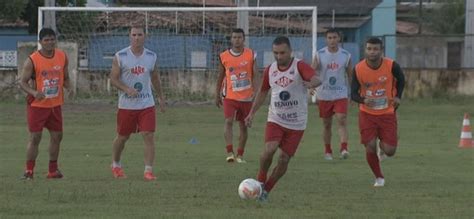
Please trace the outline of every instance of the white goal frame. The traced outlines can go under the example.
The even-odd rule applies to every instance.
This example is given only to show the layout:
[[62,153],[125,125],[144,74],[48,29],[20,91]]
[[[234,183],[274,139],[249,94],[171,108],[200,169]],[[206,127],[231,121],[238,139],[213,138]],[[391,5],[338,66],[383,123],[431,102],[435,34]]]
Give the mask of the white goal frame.
[[[312,58],[314,58],[317,52],[317,6],[304,6],[300,7],[151,7],[147,8],[143,7],[38,7],[38,35],[43,26],[43,13],[49,11],[53,12],[58,11],[66,11],[103,12],[118,12],[122,11],[127,12],[204,12],[234,12],[257,11],[279,11],[283,12],[288,11],[307,11],[312,12]],[[204,22],[204,16],[203,19]]]

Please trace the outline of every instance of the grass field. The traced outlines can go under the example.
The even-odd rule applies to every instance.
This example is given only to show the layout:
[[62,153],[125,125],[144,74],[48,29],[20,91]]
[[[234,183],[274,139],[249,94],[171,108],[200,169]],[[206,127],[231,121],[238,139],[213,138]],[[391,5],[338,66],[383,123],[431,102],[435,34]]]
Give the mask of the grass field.
[[[308,126],[303,141],[286,174],[280,181],[270,195],[268,204],[260,204],[255,201],[240,200],[237,194],[238,183],[245,178],[255,177],[258,167],[258,159],[263,146],[263,129],[267,110],[263,106],[250,132],[246,154],[247,164],[225,164],[222,112],[214,106],[172,107],[164,114],[158,114],[157,150],[155,170],[160,178],[155,182],[144,182],[142,178],[143,170],[143,149],[141,136],[136,135],[131,138],[124,153],[123,162],[128,179],[113,180],[109,167],[111,160],[111,144],[115,134],[115,105],[107,103],[67,104],[64,108],[64,123],[65,131],[60,158],[60,167],[65,176],[63,180],[48,180],[44,177],[47,171],[49,133],[44,132],[36,167],[35,179],[31,181],[18,180],[23,171],[27,134],[24,103],[0,102],[0,218],[37,217],[69,218],[73,217],[100,218],[158,217],[201,218],[469,218],[474,218],[474,149],[461,149],[457,148],[464,111],[474,113],[474,98],[459,98],[455,100],[435,100],[405,101],[400,109],[399,118],[400,145],[395,157],[381,162],[386,179],[386,187],[373,189],[373,177],[365,160],[364,148],[359,143],[356,110],[352,105],[349,123],[351,157],[347,160],[324,161],[321,135],[322,121],[317,117],[315,107],[311,106]],[[199,144],[188,144],[192,136],[198,140]],[[334,133],[333,145],[339,143]]]

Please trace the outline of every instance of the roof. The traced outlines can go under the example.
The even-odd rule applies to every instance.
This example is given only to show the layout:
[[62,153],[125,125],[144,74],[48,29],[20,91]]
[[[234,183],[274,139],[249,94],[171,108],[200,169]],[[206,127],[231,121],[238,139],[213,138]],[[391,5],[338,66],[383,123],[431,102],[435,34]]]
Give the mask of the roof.
[[[191,6],[189,7],[196,6],[202,6],[203,2],[203,0],[118,0],[119,3],[130,5],[151,5],[149,4],[156,5],[174,5]],[[235,0],[205,0],[206,7],[207,6],[235,6],[235,3],[234,5]]]
[[18,19],[15,21],[8,20],[4,19],[0,19],[0,27],[6,28],[4,27],[11,28],[23,28],[28,27],[29,23],[20,19]]
[[367,15],[371,13],[372,9],[382,2],[382,0],[294,0],[290,1],[286,0],[249,0],[249,6],[257,6],[257,1],[259,1],[259,6],[318,6],[318,15],[331,15],[333,9],[337,15]]

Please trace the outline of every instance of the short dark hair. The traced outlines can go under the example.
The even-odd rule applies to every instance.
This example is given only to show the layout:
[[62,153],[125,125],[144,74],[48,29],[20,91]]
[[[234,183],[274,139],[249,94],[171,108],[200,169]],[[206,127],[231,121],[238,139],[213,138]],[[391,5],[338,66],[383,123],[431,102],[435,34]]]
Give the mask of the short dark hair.
[[144,33],[145,31],[145,25],[141,23],[136,22],[138,23],[133,23],[129,25],[129,33],[130,33],[132,29],[142,29]]
[[291,47],[291,46],[289,38],[285,36],[279,36],[275,38],[272,44],[275,45],[287,44],[290,49]]
[[245,39],[245,33],[243,29],[241,28],[234,28],[233,30],[232,28],[232,33],[241,33],[242,34],[244,39]]
[[39,40],[42,40],[44,37],[49,36],[54,36],[56,39],[56,33],[53,29],[49,28],[42,28],[39,33]]
[[371,38],[367,39],[366,44],[379,44],[382,48],[383,46],[383,42],[380,38],[376,37],[369,37]]
[[340,36],[340,32],[335,28],[330,28],[325,32],[325,36],[326,36],[330,33],[335,33],[339,36]]

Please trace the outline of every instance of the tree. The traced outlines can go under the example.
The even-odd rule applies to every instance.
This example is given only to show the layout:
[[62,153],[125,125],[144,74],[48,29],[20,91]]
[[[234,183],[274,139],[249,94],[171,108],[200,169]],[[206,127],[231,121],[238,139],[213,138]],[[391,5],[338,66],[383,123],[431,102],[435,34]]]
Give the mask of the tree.
[[437,33],[442,34],[463,34],[465,27],[465,0],[439,0],[435,2],[441,5],[435,8],[428,12],[425,18],[427,24],[429,28]]
[[14,21],[18,19],[24,10],[27,2],[27,0],[7,0],[3,1],[0,1],[0,19],[6,19],[4,20]]

